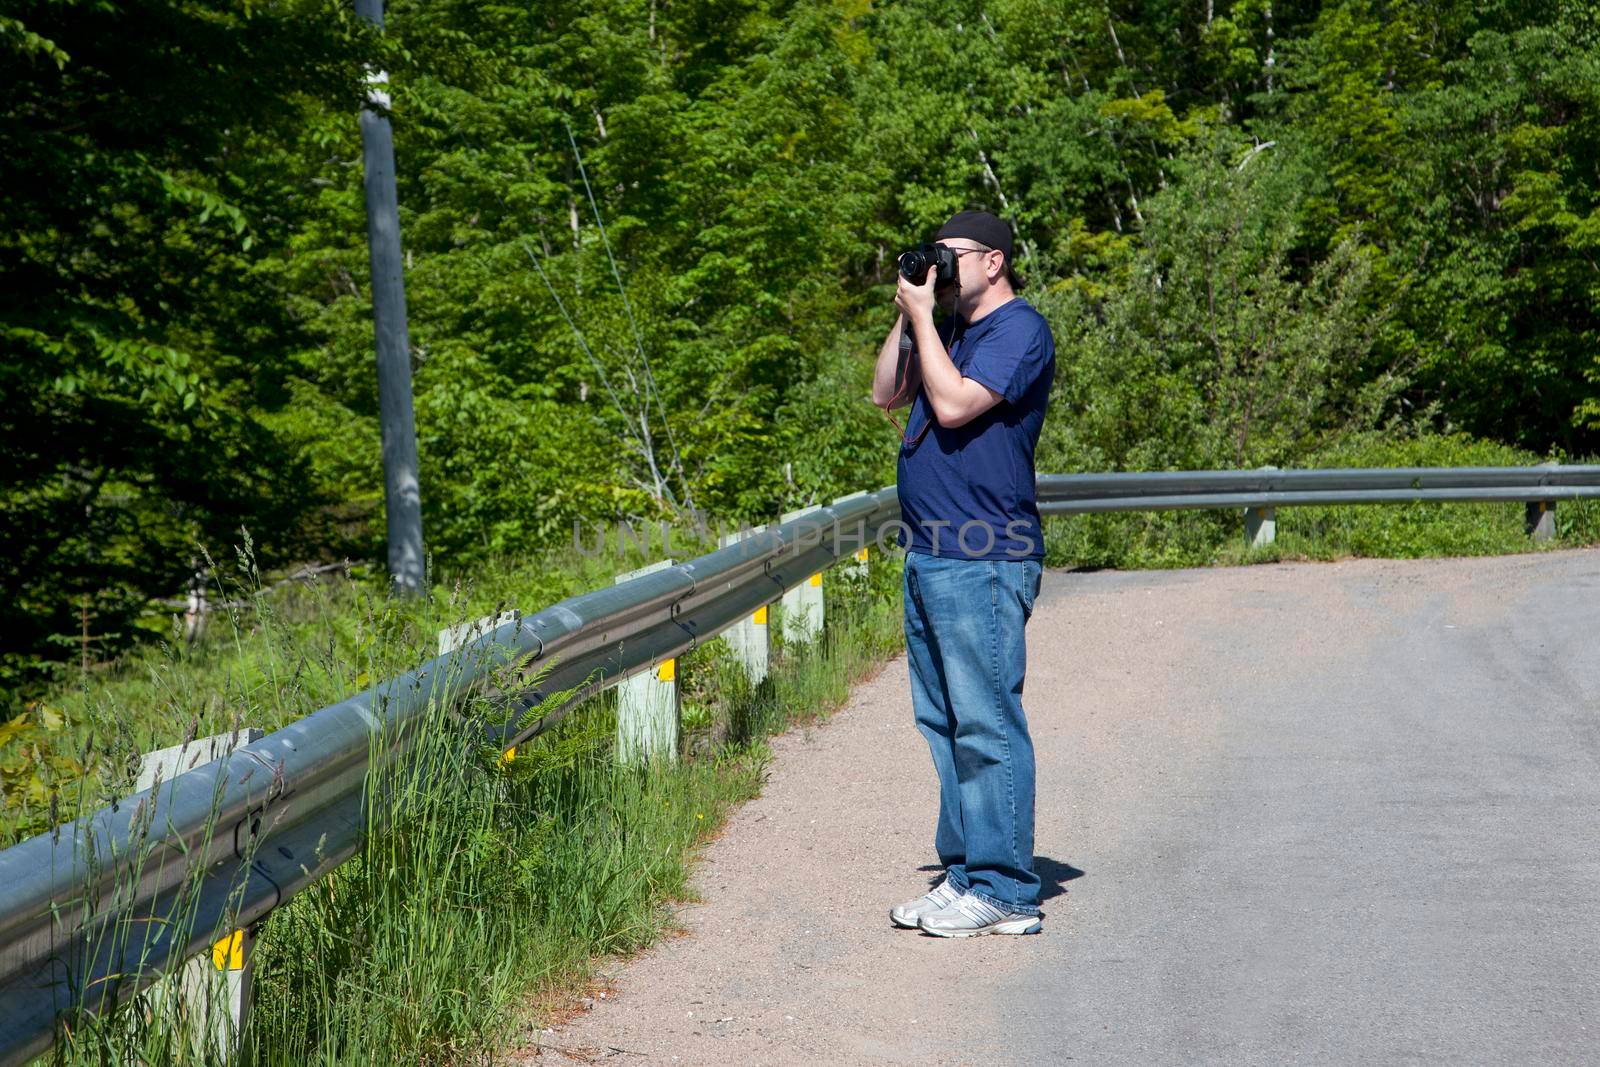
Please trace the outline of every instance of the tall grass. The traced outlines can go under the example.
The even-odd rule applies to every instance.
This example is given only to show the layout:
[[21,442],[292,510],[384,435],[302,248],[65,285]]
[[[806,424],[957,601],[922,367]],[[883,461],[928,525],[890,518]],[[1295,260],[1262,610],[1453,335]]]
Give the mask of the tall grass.
[[635,770],[618,767],[608,756],[609,718],[597,707],[556,737],[520,753],[510,768],[486,767],[466,756],[450,729],[437,730],[426,747],[428,756],[371,783],[396,821],[372,834],[360,857],[314,887],[268,923],[259,948],[252,1059],[261,1063],[413,1062],[471,1058],[511,1040],[527,999],[581,975],[593,954],[629,951],[649,942],[662,929],[662,903],[685,895],[686,854],[734,803],[755,792],[761,760],[755,752],[734,752],[668,769]]
[[[244,1061],[264,1064],[446,1062],[481,1059],[508,1045],[541,1005],[582,984],[591,958],[648,945],[670,924],[669,902],[686,898],[693,849],[720,826],[729,808],[759,790],[768,734],[797,719],[823,714],[846,699],[851,684],[898,644],[897,565],[880,561],[864,579],[836,579],[827,586],[830,627],[815,645],[775,647],[771,677],[758,687],[749,684],[715,641],[683,658],[680,668],[685,704],[685,759],[646,768],[622,768],[612,757],[616,705],[609,695],[585,703],[555,730],[520,747],[509,762],[462,743],[474,718],[492,716],[493,708],[433,709],[407,759],[384,766],[367,777],[371,829],[360,855],[271,915],[261,928],[254,959],[256,1007],[246,1039]],[[58,1063],[190,1063],[205,1059],[176,1034],[171,1015],[147,999],[130,1013],[79,1028],[53,1057]]]

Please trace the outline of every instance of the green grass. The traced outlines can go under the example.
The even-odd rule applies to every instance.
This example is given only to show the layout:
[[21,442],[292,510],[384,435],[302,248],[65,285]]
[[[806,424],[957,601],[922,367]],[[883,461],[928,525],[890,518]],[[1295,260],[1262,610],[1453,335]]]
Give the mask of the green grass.
[[[441,710],[425,727],[415,757],[369,777],[369,794],[384,817],[357,857],[265,921],[254,956],[256,1004],[246,1061],[265,1064],[443,1062],[484,1059],[512,1043],[543,1005],[582,985],[594,957],[636,950],[659,937],[670,923],[668,903],[688,897],[688,872],[695,848],[719,827],[732,806],[758,792],[769,733],[839,706],[854,683],[898,645],[897,564],[887,560],[859,581],[835,576],[827,588],[830,626],[819,643],[792,648],[776,640],[771,676],[753,688],[715,641],[682,658],[679,673],[685,706],[684,760],[647,770],[618,767],[611,755],[616,713],[610,694],[585,703],[554,731],[520,747],[508,764],[463,745],[461,715]],[[53,1057],[58,1063],[184,1063],[198,1060],[158,1004],[150,1000],[113,1020],[79,1026]],[[361,624],[404,650],[370,656],[366,670],[409,661],[425,650],[407,638],[408,609],[359,599]],[[251,690],[219,689],[239,701],[254,693],[253,721],[266,722],[295,705],[282,694],[292,685],[295,698],[338,679],[305,682],[280,669]],[[312,637],[287,624],[239,637],[239,648],[276,638],[286,647],[256,650],[253,662],[289,663]]]

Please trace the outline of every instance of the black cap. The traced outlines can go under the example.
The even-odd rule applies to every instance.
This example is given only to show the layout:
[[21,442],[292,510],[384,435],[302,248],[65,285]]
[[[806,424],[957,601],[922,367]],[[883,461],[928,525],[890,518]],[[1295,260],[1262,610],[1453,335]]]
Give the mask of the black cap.
[[1014,288],[1019,290],[1024,286],[1013,270],[1013,237],[1010,227],[993,213],[982,210],[967,210],[956,214],[938,231],[935,240],[941,241],[947,238],[967,238],[992,249],[1000,250],[1004,255],[1008,279]]

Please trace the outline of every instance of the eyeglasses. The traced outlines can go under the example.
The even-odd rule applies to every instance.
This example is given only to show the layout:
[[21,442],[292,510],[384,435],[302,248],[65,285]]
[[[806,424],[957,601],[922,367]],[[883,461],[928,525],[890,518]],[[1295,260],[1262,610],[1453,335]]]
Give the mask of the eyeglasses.
[[948,246],[942,246],[952,253],[958,258],[963,255],[968,254],[985,254],[996,250],[992,249],[966,249],[952,248]]

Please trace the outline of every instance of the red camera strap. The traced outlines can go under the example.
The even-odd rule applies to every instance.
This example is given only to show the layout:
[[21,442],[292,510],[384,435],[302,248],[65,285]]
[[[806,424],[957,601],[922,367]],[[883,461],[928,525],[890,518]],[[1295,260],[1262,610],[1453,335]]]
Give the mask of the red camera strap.
[[903,429],[891,412],[891,408],[902,398],[902,393],[897,393],[882,409],[887,420],[894,426],[904,445],[911,447],[918,445],[925,436],[933,424],[934,420],[931,416],[914,438],[907,438],[906,431],[909,427],[909,415],[907,427]]

